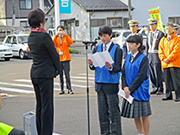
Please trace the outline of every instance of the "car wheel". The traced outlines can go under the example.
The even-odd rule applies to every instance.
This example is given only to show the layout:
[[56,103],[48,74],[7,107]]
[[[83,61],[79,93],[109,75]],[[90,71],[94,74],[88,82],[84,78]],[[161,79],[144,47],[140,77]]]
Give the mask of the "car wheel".
[[22,59],[26,58],[25,57],[25,55],[23,51],[21,50],[20,49],[19,57]]
[[5,61],[9,61],[11,59],[9,58],[5,58],[4,57]]

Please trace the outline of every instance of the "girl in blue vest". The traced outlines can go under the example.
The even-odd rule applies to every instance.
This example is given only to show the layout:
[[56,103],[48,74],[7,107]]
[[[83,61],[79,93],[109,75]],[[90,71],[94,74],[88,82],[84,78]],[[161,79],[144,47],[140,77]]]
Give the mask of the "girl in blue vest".
[[144,55],[141,51],[142,44],[142,40],[140,36],[138,35],[130,35],[127,40],[129,48],[131,52],[126,58],[124,64],[122,72],[122,89],[123,87],[125,93],[125,97],[128,98],[130,94],[134,99],[133,103],[131,104],[126,100],[124,98],[122,105],[122,111],[121,116],[128,118],[134,118],[134,121],[139,135],[148,135],[150,126],[149,115],[151,115],[151,109],[149,100],[150,98],[149,90],[148,65],[148,59],[145,54]]

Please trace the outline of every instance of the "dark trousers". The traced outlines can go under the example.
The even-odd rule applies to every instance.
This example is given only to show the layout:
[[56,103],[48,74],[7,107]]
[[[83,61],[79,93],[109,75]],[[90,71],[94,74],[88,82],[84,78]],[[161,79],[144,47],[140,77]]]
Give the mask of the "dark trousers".
[[37,131],[38,135],[52,135],[53,131],[53,119],[54,115],[53,98],[53,78],[47,79],[49,78],[45,78],[43,79],[32,79],[32,81],[34,88],[36,96],[36,103],[37,101],[36,108],[36,121]]
[[164,77],[166,88],[166,97],[171,97],[172,95],[172,86],[171,81],[172,79],[173,86],[175,91],[176,99],[180,98],[180,68],[173,67],[171,68],[165,68],[164,71]]
[[63,72],[64,70],[66,81],[66,86],[68,90],[71,90],[71,86],[70,73],[69,75],[70,69],[70,61],[63,61],[65,62],[60,62],[60,73],[59,78],[60,76],[60,82],[61,90],[64,90],[64,83],[63,76]]
[[163,92],[163,81],[162,74],[161,63],[150,63],[149,66],[150,78],[152,83],[152,87],[153,91],[157,91],[156,90]]
[[121,117],[119,105],[119,99],[117,94],[107,94],[102,90],[101,90],[97,92],[98,100],[98,107],[99,117],[101,133],[103,135],[120,135],[122,134],[121,127]]

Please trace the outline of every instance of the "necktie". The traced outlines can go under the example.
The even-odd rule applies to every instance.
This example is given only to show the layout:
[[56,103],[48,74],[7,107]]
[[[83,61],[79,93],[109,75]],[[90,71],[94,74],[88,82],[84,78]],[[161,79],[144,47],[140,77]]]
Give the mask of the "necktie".
[[132,63],[134,59],[134,57],[135,56],[131,55],[131,59],[130,62]]
[[171,37],[168,37],[168,43],[169,41]]
[[104,51],[106,51],[107,47],[105,44]]

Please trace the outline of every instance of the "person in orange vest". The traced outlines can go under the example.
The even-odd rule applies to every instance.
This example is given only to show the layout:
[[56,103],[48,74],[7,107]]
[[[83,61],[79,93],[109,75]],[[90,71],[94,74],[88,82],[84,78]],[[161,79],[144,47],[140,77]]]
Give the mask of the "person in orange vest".
[[71,87],[70,72],[69,74],[70,70],[70,63],[71,59],[69,51],[69,47],[73,42],[73,40],[65,33],[65,29],[64,26],[58,26],[57,28],[57,32],[55,36],[52,39],[55,45],[55,47],[58,53],[59,53],[60,63],[60,82],[61,90],[59,94],[63,94],[65,93],[64,88],[63,71],[64,71],[66,79],[66,86],[68,90],[68,94],[74,94],[74,92],[73,92]]
[[180,39],[174,32],[174,27],[173,23],[169,22],[165,25],[165,30],[167,35],[160,40],[159,46],[159,50],[158,52],[162,67],[164,71],[164,77],[166,88],[166,97],[165,97],[161,100],[165,101],[174,99],[173,98],[172,93],[172,88],[171,79],[172,81],[175,92],[175,96],[176,96],[174,101],[176,102],[180,101],[180,63]]

